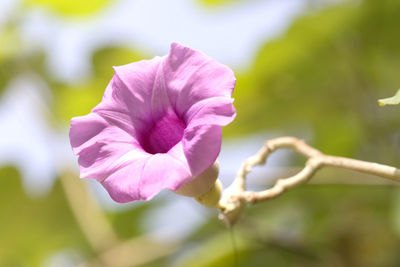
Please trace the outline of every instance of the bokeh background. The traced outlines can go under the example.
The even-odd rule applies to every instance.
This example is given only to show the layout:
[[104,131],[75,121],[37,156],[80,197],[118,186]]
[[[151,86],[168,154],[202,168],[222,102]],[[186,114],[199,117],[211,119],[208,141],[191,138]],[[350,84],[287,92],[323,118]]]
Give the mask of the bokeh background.
[[[296,188],[277,199],[248,208],[232,232],[217,220],[217,212],[202,207],[191,199],[164,192],[148,203],[114,204],[99,184],[89,180],[78,180],[76,159],[69,148],[68,133],[70,117],[87,114],[100,100],[106,85],[113,75],[112,66],[166,54],[172,41],[176,41],[200,50],[232,68],[237,76],[237,86],[234,93],[237,116],[235,121],[224,129],[224,141],[220,157],[222,181],[226,187],[233,179],[241,161],[256,152],[265,139],[285,135],[292,135],[303,138],[322,152],[400,166],[400,123],[398,107],[378,107],[377,99],[391,96],[400,86],[400,1],[395,0],[70,0],[0,0],[0,266],[236,266],[400,266],[400,188],[396,184],[350,172],[330,170],[319,171],[312,183]],[[266,167],[259,168],[249,176],[252,189],[266,188],[277,178],[292,174],[305,160],[283,150],[274,154]]]

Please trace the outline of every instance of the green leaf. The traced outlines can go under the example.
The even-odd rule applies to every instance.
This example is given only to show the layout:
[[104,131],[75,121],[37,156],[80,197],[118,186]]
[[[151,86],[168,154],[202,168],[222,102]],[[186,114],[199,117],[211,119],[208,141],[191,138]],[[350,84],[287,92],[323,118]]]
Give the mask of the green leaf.
[[380,106],[391,105],[398,105],[400,102],[400,89],[399,89],[394,96],[391,97],[378,100],[378,102]]

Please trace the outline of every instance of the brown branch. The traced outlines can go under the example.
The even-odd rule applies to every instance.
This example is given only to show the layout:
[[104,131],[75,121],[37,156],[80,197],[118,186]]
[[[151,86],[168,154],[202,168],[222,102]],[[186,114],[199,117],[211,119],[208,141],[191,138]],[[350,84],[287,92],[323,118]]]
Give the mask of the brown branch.
[[[226,189],[220,202],[221,210],[220,219],[226,221],[229,225],[233,225],[239,217],[242,211],[247,203],[255,203],[275,198],[279,196],[289,189],[297,186],[309,181],[318,170],[323,167],[330,167],[341,168],[378,176],[396,181],[400,181],[400,170],[394,167],[371,162],[362,161],[353,159],[326,155],[312,147],[308,145],[302,140],[292,137],[281,137],[264,142],[266,143],[257,154],[245,160],[238,172],[237,176],[231,186]],[[282,148],[288,148],[308,158],[304,168],[299,172],[291,177],[278,179],[273,187],[260,192],[246,191],[245,183],[247,174],[257,165],[265,164],[267,158],[272,152]]]

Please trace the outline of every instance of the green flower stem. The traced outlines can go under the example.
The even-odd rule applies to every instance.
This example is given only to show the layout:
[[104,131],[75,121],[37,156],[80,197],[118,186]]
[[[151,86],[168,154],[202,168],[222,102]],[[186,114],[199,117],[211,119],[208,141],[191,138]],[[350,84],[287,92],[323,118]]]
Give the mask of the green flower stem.
[[212,188],[207,192],[197,197],[195,197],[195,200],[201,204],[208,207],[221,209],[220,203],[219,202],[221,198],[222,192],[222,186],[221,182],[217,179],[214,184]]

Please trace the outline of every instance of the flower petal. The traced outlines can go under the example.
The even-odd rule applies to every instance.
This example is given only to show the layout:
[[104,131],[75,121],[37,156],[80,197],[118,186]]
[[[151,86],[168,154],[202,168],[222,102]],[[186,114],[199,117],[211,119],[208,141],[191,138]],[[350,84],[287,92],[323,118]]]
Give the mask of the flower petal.
[[152,156],[147,163],[143,171],[143,178],[141,179],[139,184],[140,196],[141,199],[149,200],[152,198],[163,189],[176,190],[186,182],[190,180],[192,176],[188,167],[185,163],[180,161],[173,157],[168,154],[163,154],[159,153]]
[[141,150],[139,146],[133,137],[118,127],[111,125],[99,115],[94,113],[88,115],[71,119],[70,139],[72,148],[74,153],[79,156],[78,160],[80,167],[80,177],[93,178],[99,181],[106,179],[111,173],[117,169],[130,163],[133,159],[145,157],[149,157],[149,154]]
[[101,103],[95,107],[89,115],[72,119],[70,134],[71,143],[74,153],[79,156],[78,160],[82,177],[93,178],[101,182],[114,200],[118,202],[128,202],[136,200],[148,200],[163,189],[176,190],[202,173],[214,163],[220,151],[222,132],[221,126],[225,125],[232,121],[236,115],[231,97],[236,80],[231,70],[200,52],[173,42],[169,55],[116,67],[114,67],[116,73],[107,87]]
[[152,120],[151,114],[152,110],[150,105],[155,78],[161,61],[161,57],[156,57],[150,60],[144,60],[121,66],[114,67],[115,74],[112,80],[106,90],[101,103],[91,111],[97,113],[104,117],[112,123],[122,128],[131,133],[142,132]]
[[104,187],[108,192],[113,200],[120,203],[124,203],[139,200],[143,200],[140,195],[139,188],[139,183],[142,176],[143,178],[143,170],[149,158],[141,158],[123,167],[117,170],[108,177],[108,178],[101,182]]
[[95,113],[91,113],[85,116],[75,117],[71,119],[71,126],[69,134],[71,144],[74,154],[78,155],[82,150],[91,146],[100,141],[105,142],[133,143],[134,141],[133,137],[117,127],[110,125],[105,119]]
[[103,181],[108,178],[111,174],[119,169],[131,164],[135,164],[135,160],[144,158],[149,158],[151,155],[143,151],[139,148],[135,146],[122,143],[106,143],[96,142],[94,145],[82,151],[79,155],[78,162],[80,166],[80,178],[92,178],[99,181]]
[[212,165],[216,160],[220,151],[221,147],[222,137],[222,127],[217,125],[202,125],[186,129],[184,134],[183,141],[182,140],[183,145],[184,153],[187,159],[192,175],[195,176],[199,175]]
[[162,74],[165,76],[159,80],[165,82],[165,87],[168,91],[169,98],[173,107],[177,111],[178,115],[182,117],[189,108],[196,103],[204,99],[221,96],[230,98],[234,88],[236,80],[234,75],[231,69],[200,52],[176,43],[172,43],[170,52],[165,60],[162,64]]
[[169,90],[166,85],[164,73],[163,68],[163,64],[160,64],[159,68],[156,75],[152,92],[151,101],[151,115],[154,121],[157,121],[165,115],[163,114],[172,113],[176,113],[171,103],[171,100],[169,94]]
[[184,116],[184,119],[188,125],[188,127],[193,127],[201,125],[217,125],[224,126],[232,122],[236,115],[236,111],[233,105],[233,99],[224,97],[214,97],[200,101],[195,104],[188,110]]

